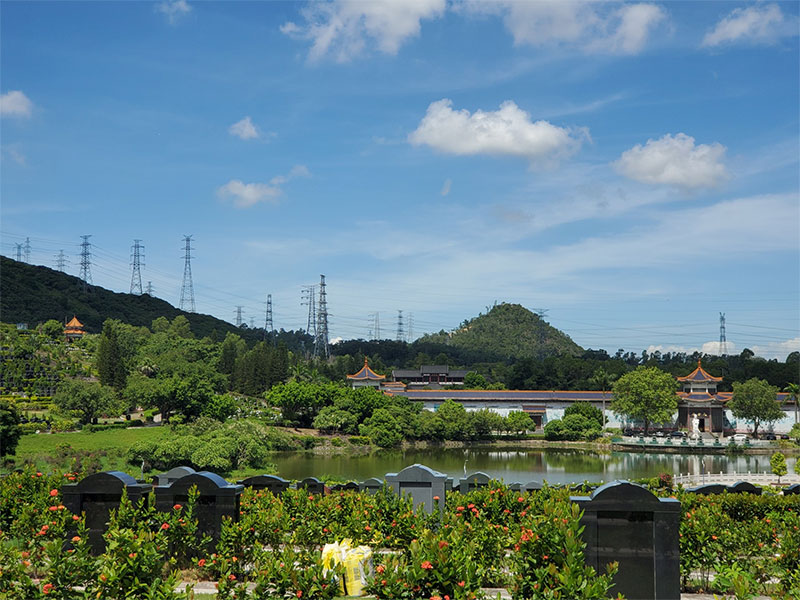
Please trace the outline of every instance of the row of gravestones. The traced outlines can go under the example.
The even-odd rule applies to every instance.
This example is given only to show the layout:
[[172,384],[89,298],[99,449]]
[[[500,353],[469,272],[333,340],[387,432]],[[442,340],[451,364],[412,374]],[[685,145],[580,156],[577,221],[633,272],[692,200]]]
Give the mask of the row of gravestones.
[[[620,562],[614,590],[630,598],[680,598],[678,534],[681,510],[679,501],[657,497],[644,487],[623,480],[599,486],[590,496],[572,496],[571,500],[582,507],[586,563],[601,571],[608,562]],[[154,478],[153,484],[141,483],[123,472],[103,472],[86,477],[81,482],[62,486],[63,504],[75,514],[85,513],[90,544],[97,553],[104,548],[103,537],[110,511],[118,507],[124,489],[132,502],[138,502],[154,491],[156,510],[170,512],[175,504],[186,504],[191,487],[196,486],[199,494],[195,509],[200,532],[218,539],[224,516],[238,520],[241,494],[246,486],[279,494],[289,488],[290,482],[271,475],[260,475],[232,484],[212,472],[197,472],[186,467],[180,467]],[[437,509],[443,515],[446,494],[454,489],[448,477],[423,465],[412,465],[397,473],[386,474],[385,480],[371,479],[359,484],[353,482],[331,487],[331,490],[356,490],[373,492],[385,485],[399,495],[411,495],[415,507],[430,513]],[[694,493],[708,494],[726,491],[759,493],[760,489],[744,482],[731,486],[708,485],[690,489]],[[476,473],[460,480],[458,489],[465,492],[488,485],[491,479],[484,473]],[[326,493],[325,485],[314,477],[299,481],[296,487],[306,489],[310,493]],[[534,482],[526,485],[515,484],[511,487],[519,491],[532,491],[542,486]],[[800,483],[783,492],[800,493]]]

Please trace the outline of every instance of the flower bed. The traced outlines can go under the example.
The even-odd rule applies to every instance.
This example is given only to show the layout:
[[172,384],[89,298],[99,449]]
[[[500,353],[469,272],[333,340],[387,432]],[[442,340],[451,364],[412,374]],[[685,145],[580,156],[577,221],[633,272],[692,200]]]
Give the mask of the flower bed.
[[[0,595],[11,599],[78,598],[77,585],[86,598],[145,598],[156,600],[191,597],[174,591],[177,581],[217,580],[219,598],[332,598],[341,594],[335,570],[324,572],[320,559],[321,545],[350,538],[353,545],[366,544],[374,550],[374,572],[366,584],[370,594],[378,598],[435,598],[455,600],[480,597],[483,587],[506,587],[516,598],[606,598],[613,595],[612,577],[616,566],[601,574],[584,565],[579,510],[569,499],[569,491],[549,488],[527,495],[496,485],[463,495],[449,494],[442,517],[413,512],[409,499],[397,498],[387,488],[374,495],[352,492],[312,495],[303,490],[289,490],[279,497],[247,489],[242,498],[239,522],[226,522],[216,544],[199,533],[192,500],[163,514],[150,507],[135,507],[125,500],[108,525],[105,554],[91,556],[83,519],[70,514],[63,506],[58,489],[78,477],[75,473],[45,475],[29,469],[0,480]],[[716,572],[716,586],[732,589],[737,585],[788,597],[800,597],[800,546],[799,497],[731,495],[704,497],[678,492],[684,511],[680,533],[682,575],[687,585],[700,573],[703,587],[709,587]]]

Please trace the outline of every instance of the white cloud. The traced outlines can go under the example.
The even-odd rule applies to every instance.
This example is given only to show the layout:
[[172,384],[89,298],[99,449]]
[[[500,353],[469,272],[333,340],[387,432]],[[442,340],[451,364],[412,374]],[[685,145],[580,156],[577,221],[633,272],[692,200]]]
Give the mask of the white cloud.
[[230,134],[238,137],[243,140],[256,139],[260,137],[260,133],[257,127],[253,123],[249,115],[230,126],[228,130]]
[[467,13],[500,15],[514,39],[515,44],[541,46],[564,44],[577,46],[588,52],[605,52],[623,54],[634,54],[642,50],[654,28],[666,18],[666,13],[660,6],[648,3],[625,4],[621,6],[616,3],[554,0],[527,1],[507,0],[468,0],[457,7]]
[[186,0],[165,0],[156,5],[156,10],[166,16],[170,24],[175,24],[184,16],[191,12],[192,8]]
[[346,62],[362,52],[369,39],[381,52],[395,56],[402,44],[410,38],[419,35],[421,28],[421,20],[440,17],[445,12],[446,0],[365,1],[361,0],[335,0],[331,2],[312,2],[301,11],[306,23],[300,25],[289,21],[280,27],[281,32],[294,38],[312,41],[307,59],[314,62],[330,54],[337,62]]
[[14,117],[28,117],[32,114],[33,104],[22,91],[14,90],[0,96],[0,115]]
[[245,208],[250,207],[260,202],[276,203],[283,193],[282,185],[297,177],[310,177],[310,171],[303,165],[295,165],[287,175],[274,176],[269,183],[245,183],[240,180],[232,180],[217,189],[217,196],[222,199],[230,199],[237,208]]
[[[701,351],[705,354],[720,356],[722,355],[722,344],[718,341],[711,341],[703,343]],[[726,355],[732,355],[737,353],[736,344],[726,340]]]
[[27,161],[26,156],[14,147],[2,147],[2,155],[10,157],[14,162],[23,167],[27,166]]
[[768,358],[775,358],[779,360],[785,360],[788,355],[792,352],[800,351],[800,336],[780,342],[774,342],[763,345],[753,345],[748,347],[758,356]]
[[743,8],[737,8],[716,24],[714,28],[705,35],[702,42],[702,46],[715,46],[740,42],[758,44],[769,44],[777,42],[781,37],[793,35],[797,35],[797,19],[792,19],[790,23],[784,16],[778,4],[760,4]]
[[441,191],[440,192],[441,196],[446,196],[450,194],[452,184],[452,180],[449,178],[444,181]]
[[527,158],[532,165],[553,162],[577,152],[584,137],[589,136],[585,129],[572,130],[558,127],[544,120],[532,122],[529,114],[521,109],[512,101],[505,101],[496,112],[478,110],[471,114],[467,109],[453,110],[451,100],[443,99],[430,104],[417,129],[408,136],[409,143],[416,146],[426,145],[445,153],[459,155],[473,155],[480,154],[517,156]]
[[629,178],[643,183],[672,185],[687,188],[714,187],[727,177],[727,171],[722,161],[726,148],[719,143],[695,145],[694,137],[679,133],[674,136],[668,134],[657,140],[649,139],[644,146],[639,144],[621,154],[620,159],[613,164],[617,172]]

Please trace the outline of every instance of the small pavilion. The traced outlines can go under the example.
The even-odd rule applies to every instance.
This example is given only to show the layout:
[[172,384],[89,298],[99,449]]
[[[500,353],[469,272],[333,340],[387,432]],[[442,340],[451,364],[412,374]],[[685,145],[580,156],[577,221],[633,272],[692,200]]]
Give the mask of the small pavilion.
[[83,324],[74,315],[73,318],[65,325],[64,334],[67,341],[70,342],[81,339],[86,333]]
[[699,360],[697,368],[687,376],[677,378],[681,388],[678,394],[678,426],[684,428],[691,429],[693,415],[698,415],[700,432],[723,432],[725,427],[724,418],[725,405],[732,396],[732,392],[717,392],[717,384],[722,381],[723,377],[715,377],[704,371]]
[[368,364],[368,360],[365,356],[364,365],[357,373],[351,375],[347,375],[347,378],[353,388],[368,387],[373,387],[380,390],[382,384],[386,377],[378,374],[371,369]]

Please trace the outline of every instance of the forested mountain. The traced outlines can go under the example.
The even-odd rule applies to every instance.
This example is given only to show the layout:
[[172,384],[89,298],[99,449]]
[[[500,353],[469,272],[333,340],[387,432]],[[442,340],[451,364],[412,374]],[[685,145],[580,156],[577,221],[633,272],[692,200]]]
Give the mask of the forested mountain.
[[518,304],[501,303],[494,306],[486,313],[464,322],[461,327],[451,332],[442,332],[427,335],[420,339],[421,343],[437,343],[465,350],[479,350],[502,359],[516,359],[528,357],[542,357],[564,355],[578,356],[584,351],[568,335],[551,326],[538,315]]
[[[210,315],[187,313],[156,297],[113,292],[98,286],[90,286],[84,291],[84,282],[77,277],[45,267],[26,264],[4,257],[0,257],[0,320],[9,323],[27,322],[31,327],[52,319],[62,322],[74,315],[83,323],[89,333],[100,333],[105,319],[117,319],[129,325],[150,327],[155,318],[164,317],[171,321],[178,315],[184,315],[190,323],[192,332],[199,338],[210,336],[221,341],[229,331],[252,343],[263,339],[263,330],[239,327]],[[276,335],[291,350],[299,349],[303,342],[310,348],[311,338],[303,333],[280,331]]]

